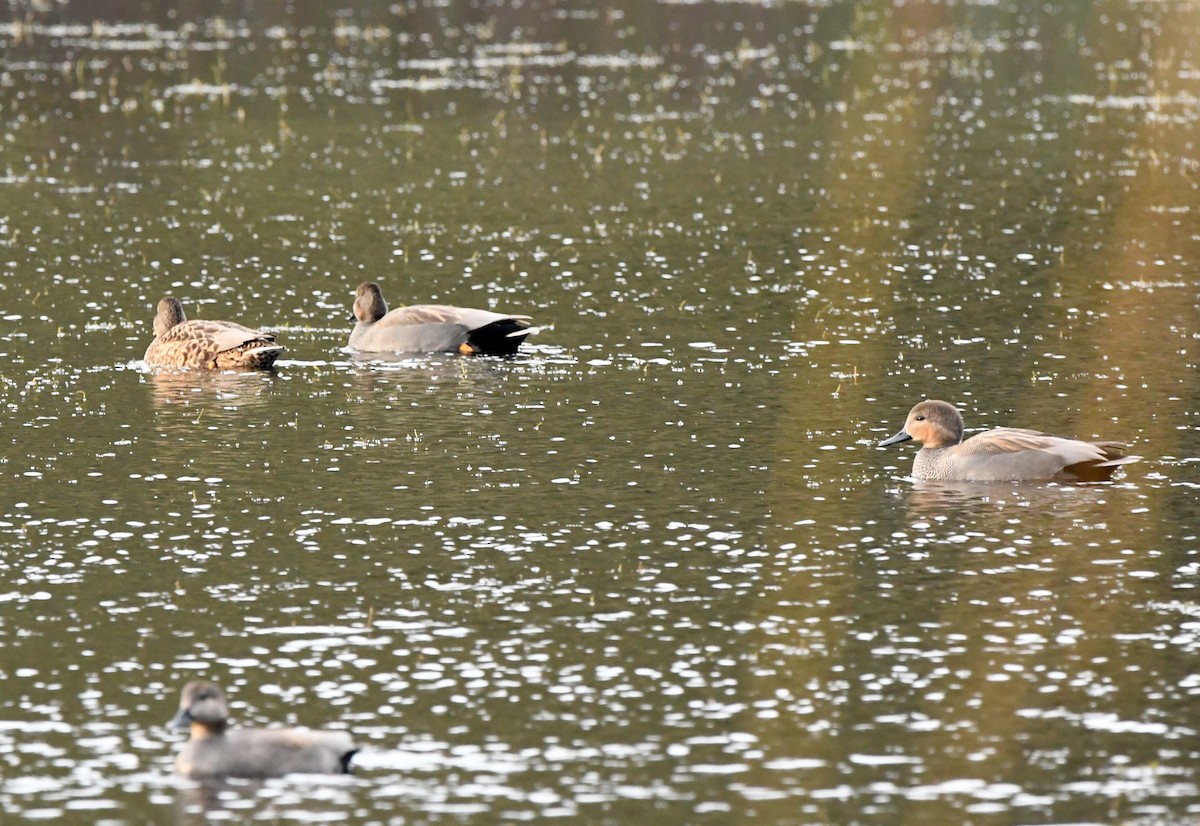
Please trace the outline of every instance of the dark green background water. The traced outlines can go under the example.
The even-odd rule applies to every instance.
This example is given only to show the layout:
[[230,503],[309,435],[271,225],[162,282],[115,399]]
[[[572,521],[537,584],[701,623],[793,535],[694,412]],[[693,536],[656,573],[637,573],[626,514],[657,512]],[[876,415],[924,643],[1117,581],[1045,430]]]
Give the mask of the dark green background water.
[[[1200,4],[1068,3],[577,3],[363,3],[342,11],[261,3],[9,5],[0,27],[0,483],[0,802],[6,815],[74,823],[187,821],[500,822],[559,817],[595,822],[917,823],[1182,822],[1200,816],[1198,463]],[[1144,458],[1107,487],[1015,486],[931,489],[906,480],[912,448],[874,448],[926,396],[958,403],[971,429],[1012,423],[1075,436],[1129,439]],[[201,674],[225,686],[239,724],[346,725],[365,745],[352,779],[197,789],[171,775],[181,735],[166,728],[183,682]],[[377,279],[391,302],[440,301],[527,313],[548,326],[517,359],[357,360],[345,351],[354,286]],[[169,291],[193,314],[270,328],[289,349],[275,375],[153,374],[140,365],[157,299]]]

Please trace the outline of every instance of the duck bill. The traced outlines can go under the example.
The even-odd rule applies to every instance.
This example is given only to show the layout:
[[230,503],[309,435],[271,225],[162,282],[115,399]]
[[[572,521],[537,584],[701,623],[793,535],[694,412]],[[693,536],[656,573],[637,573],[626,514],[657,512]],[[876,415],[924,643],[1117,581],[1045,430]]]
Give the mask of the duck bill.
[[192,722],[191,716],[186,709],[181,709],[172,719],[168,725],[172,728],[182,730],[190,729]]
[[908,441],[913,438],[902,428],[899,432],[887,439],[879,443],[878,447],[883,447]]

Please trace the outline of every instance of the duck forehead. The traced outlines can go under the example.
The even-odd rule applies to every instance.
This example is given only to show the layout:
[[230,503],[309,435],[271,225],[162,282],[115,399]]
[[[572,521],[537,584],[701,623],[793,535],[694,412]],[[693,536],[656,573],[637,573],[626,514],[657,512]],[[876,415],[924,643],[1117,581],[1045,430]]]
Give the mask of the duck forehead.
[[183,704],[188,706],[207,705],[215,703],[223,703],[223,696],[219,688],[214,684],[204,681],[195,681],[185,686],[182,698]]
[[952,427],[956,419],[960,418],[957,409],[948,403],[937,401],[927,401],[915,406],[911,415],[924,417],[927,421],[934,422],[948,428]]
[[193,698],[203,691],[209,685],[205,682],[200,680],[195,680],[187,682],[182,691],[182,696],[186,699]]

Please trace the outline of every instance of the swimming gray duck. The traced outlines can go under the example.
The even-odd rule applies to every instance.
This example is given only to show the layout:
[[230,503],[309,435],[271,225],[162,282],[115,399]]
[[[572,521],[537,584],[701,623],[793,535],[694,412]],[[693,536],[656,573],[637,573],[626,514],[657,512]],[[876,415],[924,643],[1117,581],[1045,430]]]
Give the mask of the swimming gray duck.
[[208,320],[188,320],[179,301],[170,295],[159,301],[154,322],[155,337],[146,350],[144,359],[149,365],[163,367],[191,367],[228,370],[266,369],[271,367],[285,348],[275,343],[275,336],[231,322]]
[[177,756],[175,766],[178,773],[193,778],[211,778],[226,777],[259,778],[276,777],[291,773],[348,773],[350,760],[358,750],[349,732],[300,729],[228,729],[228,709],[221,691],[209,681],[191,681],[183,687],[179,711],[171,724],[176,727],[190,729],[191,736]]
[[946,401],[926,400],[915,405],[908,415],[905,426],[897,434],[879,443],[881,447],[911,440],[921,442],[923,446],[915,456],[912,474],[917,479],[935,481],[1025,481],[1054,480],[1080,482],[1108,481],[1118,466],[1139,460],[1137,456],[1125,456],[1121,453],[1127,444],[1111,441],[1089,442],[1055,436],[1029,429],[1001,427],[977,434],[963,442],[964,424],[958,409]]
[[348,346],[353,349],[370,352],[415,353],[457,352],[466,354],[513,355],[524,339],[536,330],[530,326],[530,316],[504,314],[483,310],[443,305],[416,305],[401,307],[389,311],[378,284],[364,281],[357,289],[353,308],[356,324],[349,338]]

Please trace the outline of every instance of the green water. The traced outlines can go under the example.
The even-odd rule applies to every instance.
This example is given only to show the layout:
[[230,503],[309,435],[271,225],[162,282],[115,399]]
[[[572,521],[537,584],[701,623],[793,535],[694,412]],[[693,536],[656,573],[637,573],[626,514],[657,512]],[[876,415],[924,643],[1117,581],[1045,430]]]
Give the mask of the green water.
[[[67,823],[246,821],[433,822],[896,823],[1186,822],[1198,816],[1198,357],[1200,5],[993,3],[546,3],[361,3],[352,11],[199,4],[102,11],[81,3],[11,11],[0,27],[0,671],[0,804],[7,816]],[[927,487],[908,479],[913,447],[875,448],[926,397],[954,401],[972,429],[1015,424],[1083,438],[1127,439],[1142,458],[1110,485]],[[353,777],[198,788],[171,773],[182,734],[166,728],[183,682],[202,675],[225,687],[238,725],[348,726],[363,745]],[[355,285],[369,277],[394,304],[432,301],[531,314],[545,329],[513,360],[436,357],[358,358],[345,350]],[[158,297],[175,293],[193,317],[226,318],[273,331],[288,349],[273,375],[154,374],[141,363]]]

